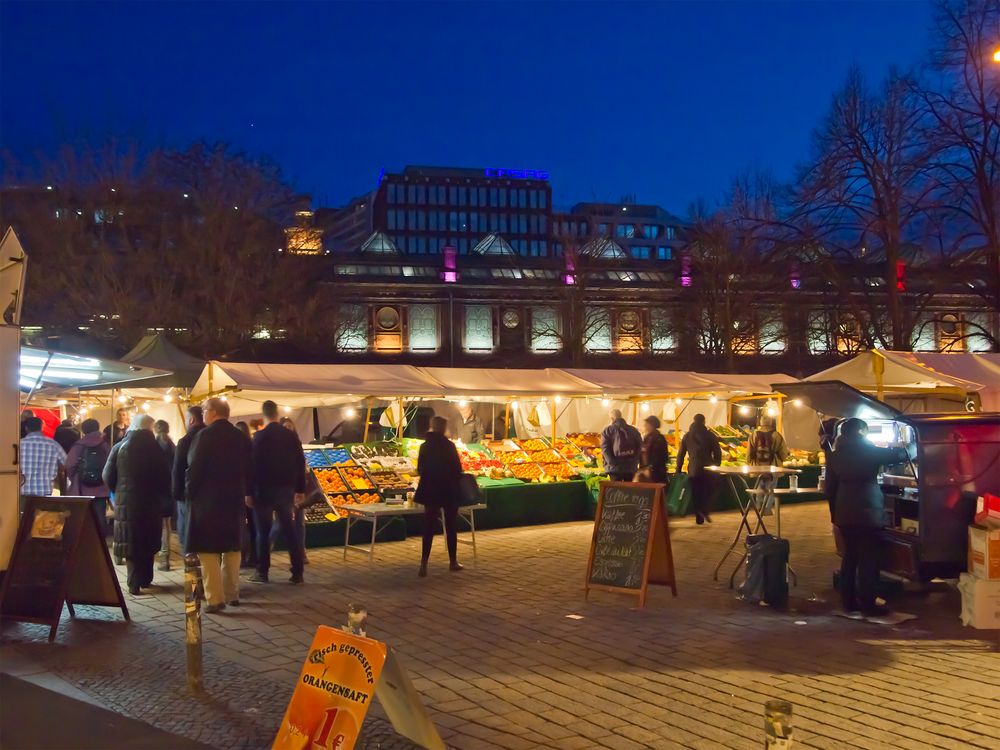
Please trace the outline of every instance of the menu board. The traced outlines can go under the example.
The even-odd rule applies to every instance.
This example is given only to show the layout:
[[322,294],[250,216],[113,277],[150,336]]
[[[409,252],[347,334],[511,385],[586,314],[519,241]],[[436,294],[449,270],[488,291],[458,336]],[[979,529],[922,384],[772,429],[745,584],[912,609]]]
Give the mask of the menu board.
[[585,590],[596,589],[621,592],[638,595],[640,607],[645,605],[646,590],[649,583],[669,585],[676,597],[676,587],[667,518],[663,495],[663,485],[621,482],[603,482],[595,520]]
[[599,515],[595,520],[595,541],[589,578],[589,583],[628,589],[641,589],[657,487],[617,484],[604,489]]
[[11,560],[0,591],[0,617],[10,620],[50,624],[50,642],[54,638],[64,603],[69,605],[70,614],[74,616],[73,603],[120,607],[128,619],[127,608],[104,540],[98,529],[97,515],[89,497],[30,497],[25,497],[25,504]]

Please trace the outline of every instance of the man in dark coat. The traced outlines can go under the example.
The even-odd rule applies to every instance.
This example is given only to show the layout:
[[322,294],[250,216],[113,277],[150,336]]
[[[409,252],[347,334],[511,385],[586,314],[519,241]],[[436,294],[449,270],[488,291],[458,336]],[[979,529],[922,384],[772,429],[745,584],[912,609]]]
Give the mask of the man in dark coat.
[[832,520],[840,534],[843,545],[842,565],[839,579],[843,610],[854,619],[887,614],[887,609],[876,606],[876,592],[879,576],[881,544],[880,534],[885,522],[884,496],[878,483],[878,474],[882,466],[907,462],[909,454],[906,448],[881,448],[867,441],[868,425],[860,419],[852,418],[844,422],[826,468],[826,490],[831,506]]
[[601,433],[601,447],[604,467],[612,481],[629,482],[633,480],[640,463],[643,439],[637,428],[627,423],[618,409],[614,409],[609,412],[610,423]]
[[293,518],[293,510],[304,502],[306,464],[301,443],[292,431],[284,428],[279,421],[278,407],[274,401],[263,402],[262,411],[268,425],[253,435],[253,507],[256,535],[257,572],[250,577],[251,582],[268,583],[270,560],[270,536],[275,514],[289,552],[293,585],[303,583],[304,551],[302,541]]
[[204,404],[205,428],[196,435],[189,450],[186,489],[189,514],[187,533],[187,550],[199,556],[203,572],[208,614],[223,611],[227,605],[239,605],[239,573],[245,508],[253,505],[248,491],[252,485],[252,450],[250,440],[229,421],[229,404],[220,398],[210,398]]
[[425,506],[421,563],[418,576],[425,577],[438,518],[444,510],[444,522],[451,571],[461,571],[463,567],[457,560],[457,520],[460,497],[461,462],[456,447],[447,437],[447,419],[435,415],[431,420],[431,429],[419,450],[417,469],[419,481],[415,494],[415,501]]
[[53,439],[63,447],[64,451],[68,454],[70,450],[80,438],[80,433],[71,420],[65,419],[59,424],[54,433]]
[[160,546],[160,531],[163,506],[170,494],[170,468],[152,432],[153,418],[146,415],[141,417],[125,439],[113,446],[103,473],[104,482],[115,495],[114,555],[125,559],[127,566],[127,585],[130,594],[138,595],[141,588],[152,586],[154,558]]
[[196,435],[204,428],[203,411],[201,406],[193,405],[187,409],[187,432],[176,444],[173,468],[172,487],[173,497],[177,506],[177,532],[183,553],[187,553],[187,523],[189,515],[189,508],[186,497],[186,477],[190,447]]
[[683,436],[678,452],[676,470],[679,474],[683,469],[685,458],[688,462],[687,477],[696,514],[696,523],[700,525],[707,521],[711,522],[709,503],[714,485],[712,476],[704,467],[720,464],[722,459],[720,441],[707,427],[705,415],[695,414],[689,432]]

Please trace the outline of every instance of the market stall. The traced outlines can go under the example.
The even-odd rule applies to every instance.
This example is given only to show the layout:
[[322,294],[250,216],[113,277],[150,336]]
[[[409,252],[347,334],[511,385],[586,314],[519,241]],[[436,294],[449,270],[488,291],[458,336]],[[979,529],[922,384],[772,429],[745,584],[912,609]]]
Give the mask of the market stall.
[[881,534],[883,569],[909,579],[928,580],[933,577],[955,577],[967,567],[967,529],[974,516],[977,496],[1000,491],[1000,413],[904,414],[891,406],[838,381],[819,381],[783,386],[788,395],[825,414],[843,418],[856,417],[867,421],[870,429],[868,439],[879,445],[916,445],[916,460],[885,469],[881,482],[888,520]]

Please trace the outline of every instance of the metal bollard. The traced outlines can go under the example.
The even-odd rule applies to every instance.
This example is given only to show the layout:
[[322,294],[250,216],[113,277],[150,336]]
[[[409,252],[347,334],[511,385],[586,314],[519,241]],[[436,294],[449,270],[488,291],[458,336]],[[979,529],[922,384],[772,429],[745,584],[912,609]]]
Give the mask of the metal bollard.
[[792,747],[793,732],[792,721],[793,708],[790,702],[783,700],[770,700],[765,702],[764,710],[765,720],[765,750],[787,750]]
[[185,608],[187,672],[187,684],[190,689],[199,693],[202,689],[202,636],[201,603],[204,599],[204,589],[199,558],[193,554],[187,554],[184,558],[185,580]]

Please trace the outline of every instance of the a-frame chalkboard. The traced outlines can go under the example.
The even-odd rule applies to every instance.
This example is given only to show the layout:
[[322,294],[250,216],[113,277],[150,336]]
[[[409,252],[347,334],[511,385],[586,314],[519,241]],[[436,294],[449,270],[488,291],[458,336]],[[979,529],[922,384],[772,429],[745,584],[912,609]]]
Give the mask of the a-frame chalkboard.
[[587,571],[585,594],[594,589],[638,595],[639,607],[644,607],[648,584],[670,585],[673,595],[677,595],[676,581],[669,536],[668,521],[661,484],[617,482],[603,482],[601,486]]
[[74,604],[120,607],[127,621],[130,615],[105,541],[99,530],[97,513],[89,497],[51,497],[27,496],[12,554],[0,591],[0,619],[50,625],[49,642],[54,640],[64,603],[75,618]]

